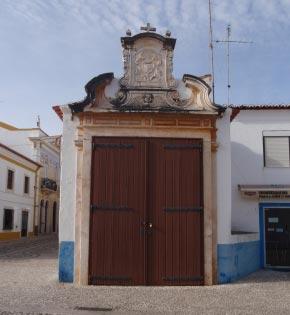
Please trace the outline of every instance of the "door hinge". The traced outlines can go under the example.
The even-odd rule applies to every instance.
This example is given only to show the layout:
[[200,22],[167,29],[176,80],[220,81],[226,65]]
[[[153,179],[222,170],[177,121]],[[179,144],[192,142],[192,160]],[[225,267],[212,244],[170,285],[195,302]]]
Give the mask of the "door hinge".
[[197,149],[201,150],[202,148],[202,144],[200,143],[195,143],[193,144],[165,144],[164,147],[166,149]]
[[98,149],[130,149],[134,148],[134,146],[133,144],[119,143],[92,143],[92,148],[93,150]]
[[169,212],[201,212],[203,211],[203,207],[199,206],[201,207],[168,207],[164,208],[164,211]]
[[98,281],[102,281],[121,282],[131,282],[132,280],[133,279],[128,276],[118,275],[119,276],[105,275],[101,275],[95,276],[97,275],[91,275],[89,278],[89,280],[90,284],[95,285],[96,285]]
[[202,276],[184,276],[186,277],[179,276],[173,277],[175,276],[171,276],[169,277],[163,277],[163,280],[166,281],[203,281],[204,279],[204,277]]
[[103,211],[129,211],[133,209],[131,208],[126,205],[101,205],[91,204],[90,209],[91,207],[91,211],[98,211],[96,210]]

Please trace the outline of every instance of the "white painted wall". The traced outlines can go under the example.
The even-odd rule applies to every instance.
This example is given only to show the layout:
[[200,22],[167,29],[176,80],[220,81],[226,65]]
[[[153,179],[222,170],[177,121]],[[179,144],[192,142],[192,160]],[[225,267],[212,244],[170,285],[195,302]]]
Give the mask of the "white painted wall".
[[[34,138],[47,136],[42,130],[38,128],[13,130],[8,130],[0,126],[0,142],[8,146],[12,149],[18,152],[39,163],[43,164],[42,172],[45,174],[49,174],[51,179],[59,179],[59,172],[60,154],[54,150],[53,150],[44,144],[46,143],[42,143],[41,147],[35,147],[33,142],[28,138]],[[57,171],[55,171],[55,166],[57,166]]]
[[[231,124],[231,138],[232,148],[231,152],[232,160],[232,226],[233,230],[238,230],[254,232],[259,232],[259,201],[255,200],[247,199],[241,196],[238,190],[238,184],[290,184],[290,168],[268,168],[264,167],[263,158],[263,131],[287,130],[290,131],[290,110],[241,110]],[[287,200],[270,200],[268,199],[263,202],[287,202]]]
[[[21,220],[22,210],[28,211],[29,215],[28,232],[33,232],[34,191],[35,173],[12,163],[0,157],[0,232],[3,231],[3,214],[5,208],[14,210],[14,226],[13,230],[9,230],[9,232],[14,232],[21,231]],[[7,189],[7,173],[8,169],[14,170],[14,189],[11,191]],[[24,177],[25,175],[30,177],[30,185],[29,194],[24,194]]]
[[40,130],[38,129],[20,130],[8,130],[0,127],[0,142],[8,146],[12,149],[24,155],[33,160],[38,161],[36,157],[35,151],[33,147],[33,143],[29,140],[29,137],[39,137],[40,135]]
[[[265,183],[265,175],[268,179],[268,183],[272,183],[271,179],[274,173],[277,179],[281,178],[276,170],[264,170],[262,166],[257,170],[257,163],[262,163],[262,141],[260,149],[260,160],[253,159],[252,155],[247,155],[253,150],[257,150],[257,142],[263,130],[274,128],[286,128],[286,125],[282,127],[280,119],[276,125],[269,125],[265,128],[268,118],[269,124],[272,120],[272,113],[265,112],[267,117],[260,119],[260,115],[266,115],[260,111],[255,119],[250,124],[247,117],[245,117],[246,123],[241,122],[244,119],[242,115],[240,120],[236,119],[231,125],[230,120],[231,110],[227,109],[223,116],[217,120],[217,137],[218,149],[216,155],[216,165],[217,172],[216,176],[217,186],[217,228],[218,244],[225,244],[248,241],[257,239],[257,234],[247,235],[231,235],[232,227],[240,230],[258,232],[258,203],[242,200],[236,191],[237,184],[249,184],[258,182],[242,181],[241,179],[250,177],[256,179],[260,176],[261,181],[257,183]],[[63,106],[64,115],[61,160],[61,182],[60,187],[61,191],[60,208],[60,233],[59,237],[60,241],[75,241],[75,233],[74,228],[75,222],[76,200],[71,197],[76,195],[76,154],[77,150],[74,140],[76,140],[76,128],[79,122],[76,116],[72,121],[70,110]],[[287,183],[287,176],[290,180],[290,170],[286,176],[283,169],[284,181],[279,181],[276,183]],[[253,177],[253,167],[256,174],[260,171],[266,174]],[[282,113],[279,117],[287,121]],[[255,222],[255,230],[250,226]],[[236,150],[242,147],[242,152]],[[252,168],[246,169],[253,163]],[[235,159],[234,164],[231,158]],[[244,145],[238,143],[242,141]],[[281,169],[277,171],[281,174]]]
[[60,190],[60,199],[59,222],[59,241],[75,241],[75,222],[76,200],[76,174],[77,170],[76,163],[76,155],[77,149],[75,145],[77,126],[79,122],[77,117],[74,117],[74,120],[71,120],[71,113],[70,109],[63,105],[62,110],[64,114],[63,121],[63,129],[61,159],[61,167]]
[[217,119],[216,125],[217,129],[217,141],[218,147],[216,155],[216,165],[217,173],[216,177],[217,195],[217,222],[218,226],[217,231],[217,236],[218,244],[229,243],[231,242],[231,196],[229,192],[231,191],[231,152],[230,129],[230,121],[231,109],[227,109],[224,114],[221,118]]
[[41,176],[46,176],[59,182],[60,166],[60,154],[43,143],[42,143],[40,147],[34,145],[34,143],[29,138],[33,138],[47,136],[41,129],[35,128],[24,130],[21,129],[17,130],[8,130],[0,126],[0,142],[8,146],[12,149],[43,165],[41,172]]

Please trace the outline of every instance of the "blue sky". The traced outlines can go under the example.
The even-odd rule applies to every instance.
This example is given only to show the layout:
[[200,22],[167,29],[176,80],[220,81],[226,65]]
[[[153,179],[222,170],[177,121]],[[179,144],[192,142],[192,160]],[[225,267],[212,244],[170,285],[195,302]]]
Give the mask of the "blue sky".
[[[93,77],[104,72],[114,72],[117,77],[122,75],[122,61],[120,39],[129,27],[133,33],[138,32],[140,26],[148,21],[156,27],[158,32],[163,33],[168,29],[177,40],[174,61],[174,72],[176,77],[181,77],[185,73],[196,75],[202,75],[210,72],[208,41],[208,0],[71,0],[0,0],[0,119],[20,127],[35,127],[37,115],[40,115],[42,128],[51,134],[60,133],[61,123],[51,108],[54,105],[82,99],[84,95],[84,85]],[[251,45],[233,45],[231,49],[231,103],[290,103],[290,0],[212,0],[213,4],[214,39],[225,39],[227,23],[232,25],[232,39],[254,41]],[[222,104],[227,102],[226,77],[226,52],[224,44],[215,46],[216,102]]]

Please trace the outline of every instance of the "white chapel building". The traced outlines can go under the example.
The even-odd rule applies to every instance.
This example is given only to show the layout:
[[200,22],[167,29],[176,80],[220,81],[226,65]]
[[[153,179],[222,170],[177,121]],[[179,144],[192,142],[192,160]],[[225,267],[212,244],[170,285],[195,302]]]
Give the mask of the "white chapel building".
[[211,103],[210,75],[200,77],[184,73],[182,78],[173,78],[173,54],[176,42],[168,32],[164,35],[158,34],[155,29],[149,27],[142,32],[133,36],[129,31],[121,40],[123,49],[124,75],[117,79],[112,72],[98,75],[85,85],[86,97],[81,101],[53,107],[63,122],[63,135],[62,139],[59,228],[59,281],[98,285],[209,285],[234,281],[260,268],[278,268],[290,266],[289,228],[290,198],[289,160],[290,110],[289,106],[233,106],[228,108]]

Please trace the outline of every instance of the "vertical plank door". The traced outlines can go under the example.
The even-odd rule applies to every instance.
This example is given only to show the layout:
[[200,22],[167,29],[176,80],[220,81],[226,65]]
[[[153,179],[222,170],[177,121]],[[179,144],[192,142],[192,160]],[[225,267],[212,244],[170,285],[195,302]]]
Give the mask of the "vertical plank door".
[[125,138],[93,138],[91,203],[90,256],[89,263],[90,283],[98,285],[136,285],[145,284],[145,237],[144,232],[146,193],[146,141],[141,139]]
[[203,219],[202,146],[202,140],[172,139],[150,139],[149,150],[149,208],[148,255],[147,259],[148,265],[148,278],[147,283],[151,285],[198,285],[203,284]]

